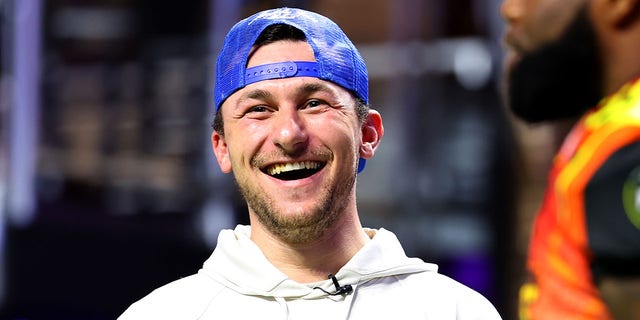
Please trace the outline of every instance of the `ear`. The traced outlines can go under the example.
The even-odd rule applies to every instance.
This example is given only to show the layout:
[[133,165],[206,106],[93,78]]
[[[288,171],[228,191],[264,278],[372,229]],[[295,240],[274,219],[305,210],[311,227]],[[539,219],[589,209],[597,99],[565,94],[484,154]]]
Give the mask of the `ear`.
[[360,157],[365,159],[372,158],[384,134],[384,130],[382,122],[382,118],[380,114],[375,110],[370,109],[366,122],[362,124],[362,135],[360,147]]
[[599,16],[605,21],[613,27],[618,28],[624,28],[634,21],[640,18],[640,0],[595,0],[593,4],[592,12],[597,16]]
[[214,130],[211,137],[212,147],[214,153],[221,169],[225,173],[230,173],[232,168],[230,159],[227,145],[225,141],[224,137]]

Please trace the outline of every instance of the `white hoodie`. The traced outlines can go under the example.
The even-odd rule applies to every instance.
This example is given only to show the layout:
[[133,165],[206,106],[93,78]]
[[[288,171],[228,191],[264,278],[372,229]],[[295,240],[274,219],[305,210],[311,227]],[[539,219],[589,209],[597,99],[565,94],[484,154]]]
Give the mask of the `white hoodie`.
[[354,319],[449,319],[453,320],[484,319],[501,319],[493,305],[480,294],[448,277],[437,273],[437,266],[415,258],[407,258],[395,234],[383,229],[375,230],[367,229],[367,234],[376,234],[335,276],[341,286],[351,285],[354,290],[344,295],[330,295],[325,292],[335,293],[336,288],[332,280],[304,284],[293,281],[272,265],[249,237],[250,226],[239,226],[234,230],[222,230],[219,236],[217,248],[198,273],[163,286],[132,305],[120,316],[119,320],[142,319],[146,320],[175,319],[185,320],[198,319],[316,319],[331,320]]

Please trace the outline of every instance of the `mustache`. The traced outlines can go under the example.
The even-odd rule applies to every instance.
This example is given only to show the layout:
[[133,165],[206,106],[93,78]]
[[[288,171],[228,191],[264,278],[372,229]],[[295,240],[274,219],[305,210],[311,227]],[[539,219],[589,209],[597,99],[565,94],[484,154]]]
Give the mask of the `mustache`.
[[502,39],[502,43],[503,47],[513,51],[519,54],[521,54],[525,52],[524,47],[519,41],[515,31],[511,28],[507,29],[503,35]]
[[294,154],[288,153],[280,148],[267,153],[258,153],[253,156],[250,161],[251,166],[259,168],[262,168],[269,164],[287,162],[312,160],[326,163],[334,159],[334,153],[325,148],[318,148],[314,149],[307,149],[297,152]]

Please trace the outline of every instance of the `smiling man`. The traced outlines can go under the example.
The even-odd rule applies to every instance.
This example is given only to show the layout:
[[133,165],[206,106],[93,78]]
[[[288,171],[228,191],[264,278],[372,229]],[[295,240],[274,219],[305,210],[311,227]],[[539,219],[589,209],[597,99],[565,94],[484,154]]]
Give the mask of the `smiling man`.
[[437,272],[437,266],[406,256],[395,235],[387,230],[362,228],[356,203],[356,177],[364,168],[365,160],[373,157],[384,132],[381,115],[368,107],[368,76],[364,60],[351,42],[337,25],[325,17],[300,9],[282,8],[258,13],[236,24],[229,33],[217,61],[215,99],[217,112],[211,141],[218,164],[223,172],[232,173],[248,207],[250,226],[239,225],[235,229],[220,231],[216,249],[198,273],[161,287],[134,304],[122,315],[121,319],[456,319],[501,319],[493,305],[477,292]]

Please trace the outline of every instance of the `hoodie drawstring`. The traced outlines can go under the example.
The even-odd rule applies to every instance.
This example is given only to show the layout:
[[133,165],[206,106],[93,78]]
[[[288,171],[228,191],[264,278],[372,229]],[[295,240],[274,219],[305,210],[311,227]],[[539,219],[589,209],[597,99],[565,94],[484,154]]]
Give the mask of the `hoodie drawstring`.
[[357,287],[359,286],[356,284],[354,284],[352,293],[346,296],[345,299],[347,301],[344,301],[346,306],[347,306],[347,310],[346,314],[345,319],[346,320],[350,319],[351,314],[356,298],[356,296],[358,292]]
[[283,311],[285,315],[285,320],[289,320],[289,310],[288,305],[286,301],[283,297],[275,297],[275,299],[278,303]]

